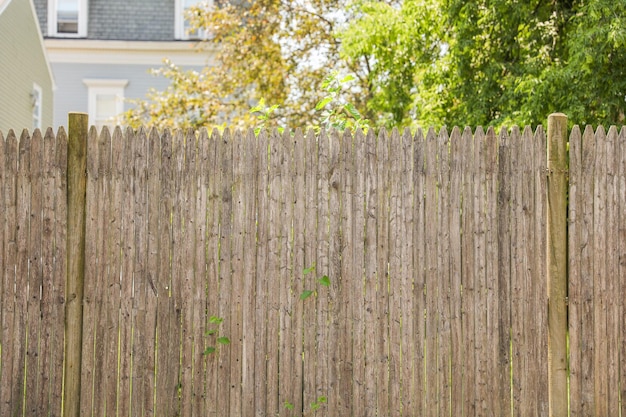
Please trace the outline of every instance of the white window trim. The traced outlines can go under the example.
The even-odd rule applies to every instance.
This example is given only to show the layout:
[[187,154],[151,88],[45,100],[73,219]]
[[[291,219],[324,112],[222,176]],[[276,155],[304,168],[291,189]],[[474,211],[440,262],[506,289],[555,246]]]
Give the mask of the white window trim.
[[101,94],[114,95],[118,98],[116,101],[116,112],[118,115],[124,112],[124,89],[128,84],[128,80],[116,79],[83,79],[83,83],[88,87],[88,110],[89,120],[91,125],[96,125],[96,117],[97,95]]
[[[206,34],[204,30],[200,30],[199,36],[191,38],[185,31],[185,27],[184,4],[184,0],[175,0],[175,39],[180,40],[197,40],[206,38]],[[213,4],[213,0],[200,0],[199,3],[203,2],[207,3],[212,6]]]
[[37,128],[42,129],[42,117],[43,95],[42,97],[43,92],[42,88],[37,84],[33,82],[33,89],[31,95],[32,104],[33,110],[33,128]]
[[79,0],[78,11],[78,31],[76,34],[70,33],[57,33],[57,0],[48,0],[48,36],[55,37],[61,37],[74,38],[87,37],[88,6],[88,0]]

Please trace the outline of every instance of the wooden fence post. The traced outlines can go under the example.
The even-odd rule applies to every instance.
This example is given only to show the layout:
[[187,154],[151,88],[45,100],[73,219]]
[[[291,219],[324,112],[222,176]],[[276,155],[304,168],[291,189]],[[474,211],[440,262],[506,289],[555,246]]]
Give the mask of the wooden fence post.
[[547,186],[547,271],[548,311],[548,354],[549,416],[554,417],[568,416],[568,402],[567,379],[568,366],[566,349],[567,321],[567,189],[568,185],[567,136],[567,115],[556,113],[548,116],[548,131],[547,162],[548,171]]
[[84,113],[70,113],[68,119],[67,191],[67,270],[65,300],[65,351],[63,409],[63,417],[79,417],[80,412],[81,367],[82,353],[83,297],[85,254],[86,196],[86,174],[88,119],[88,115]]

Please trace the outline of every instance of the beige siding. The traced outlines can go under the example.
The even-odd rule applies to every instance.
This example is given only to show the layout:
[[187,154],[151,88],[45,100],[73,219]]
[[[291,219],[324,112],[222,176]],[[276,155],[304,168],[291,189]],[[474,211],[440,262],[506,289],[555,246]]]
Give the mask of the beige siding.
[[33,124],[31,97],[34,82],[42,88],[42,127],[52,126],[53,82],[41,43],[39,29],[29,0],[12,0],[0,15],[0,82],[0,130],[5,134],[11,128],[18,132],[25,128],[31,129]]

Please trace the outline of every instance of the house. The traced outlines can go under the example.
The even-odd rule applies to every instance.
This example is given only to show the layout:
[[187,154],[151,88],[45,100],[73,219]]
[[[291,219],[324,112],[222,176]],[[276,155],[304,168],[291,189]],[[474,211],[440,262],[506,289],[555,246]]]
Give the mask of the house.
[[207,52],[197,52],[197,34],[189,34],[184,16],[185,10],[200,0],[34,0],[48,55],[57,86],[54,104],[54,126],[66,125],[68,113],[74,111],[88,112],[90,123],[99,126],[115,123],[115,117],[132,106],[127,99],[144,98],[150,88],[164,90],[170,84],[167,79],[150,75],[150,69],[162,67],[164,58],[169,58],[174,64],[187,69],[200,69],[208,63]]
[[43,41],[40,31],[36,13],[32,0],[0,0],[0,129],[5,137],[9,129],[14,129],[19,136],[22,129],[45,128],[52,125],[53,115],[53,98],[54,82],[51,69],[47,59]]

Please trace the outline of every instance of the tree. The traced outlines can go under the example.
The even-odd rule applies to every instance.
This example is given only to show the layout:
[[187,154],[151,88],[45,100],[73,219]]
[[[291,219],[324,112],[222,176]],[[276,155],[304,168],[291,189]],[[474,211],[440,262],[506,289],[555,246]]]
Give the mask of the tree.
[[230,126],[248,126],[253,124],[248,110],[263,98],[269,104],[279,106],[271,115],[285,125],[306,126],[322,116],[315,113],[315,106],[323,94],[321,86],[330,69],[356,74],[358,81],[353,89],[343,91],[360,109],[368,99],[366,77],[361,69],[339,58],[340,40],[334,35],[347,23],[347,15],[340,11],[348,7],[349,0],[259,0],[250,2],[216,1],[214,9],[202,4],[192,9],[189,17],[193,28],[204,28],[210,35],[209,39],[198,46],[214,54],[212,63],[200,72],[184,71],[170,62],[154,73],[171,79],[171,86],[165,91],[151,91],[146,100],[138,100],[136,108],[126,113],[126,121],[134,126],[143,123],[177,127],[196,127],[226,123]]
[[369,104],[371,112],[378,114],[391,111],[394,123],[418,125],[519,125],[544,123],[548,114],[555,111],[566,112],[576,123],[623,124],[626,93],[625,61],[626,57],[625,0],[568,0],[517,2],[506,0],[406,0],[395,5],[382,5],[372,1],[360,2],[357,18],[342,35],[345,58],[355,60],[366,60],[371,70],[373,98]]
[[209,31],[211,38],[204,45],[216,50],[214,64],[197,73],[182,71],[170,63],[156,72],[171,79],[173,84],[166,92],[152,92],[151,101],[140,102],[137,108],[126,115],[131,124],[145,122],[195,127],[223,123],[238,126],[254,125],[248,110],[262,99],[274,110],[268,116],[284,126],[319,126],[323,116],[314,110],[324,93],[324,79],[332,70],[355,76],[355,82],[335,97],[338,103],[352,103],[352,108],[375,126],[534,125],[545,123],[548,114],[558,110],[568,114],[572,123],[623,124],[626,105],[626,0],[534,0],[526,2],[502,0],[389,0],[261,0],[193,9],[193,23]]

